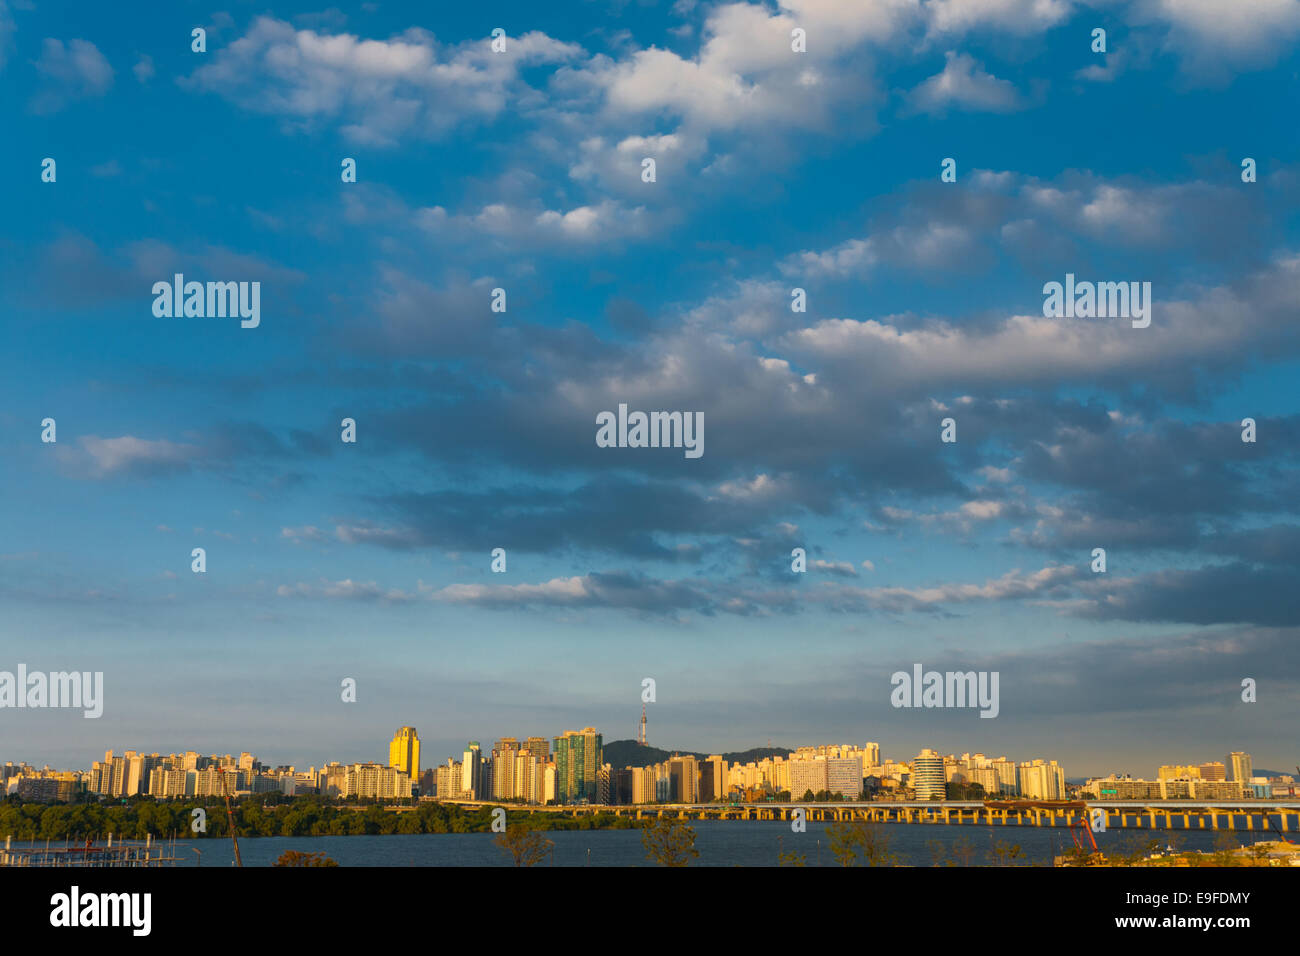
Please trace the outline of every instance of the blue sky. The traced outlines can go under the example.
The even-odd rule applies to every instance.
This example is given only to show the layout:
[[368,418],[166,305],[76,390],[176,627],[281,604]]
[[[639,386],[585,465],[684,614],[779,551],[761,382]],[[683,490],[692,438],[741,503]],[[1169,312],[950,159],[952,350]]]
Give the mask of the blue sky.
[[[656,679],[652,743],[703,750],[875,740],[900,760],[923,748],[1059,758],[1070,776],[1214,759],[1243,748],[1263,767],[1293,766],[1300,677],[1296,490],[1300,168],[1294,110],[1300,2],[1240,0],[1228,18],[1215,2],[996,0],[479,4],[469,7],[170,4],[143,17],[0,1],[0,92],[8,147],[0,152],[0,271],[6,347],[0,354],[0,668],[103,670],[105,715],[4,710],[0,758],[85,767],[105,749],[251,751],[276,764],[377,758],[395,727],[416,725],[429,763],[478,740],[595,725],[610,740],[633,735],[644,677]],[[1001,712],[893,710],[888,675],[913,665],[1001,672]],[[151,286],[178,271],[195,280],[261,282],[261,323],[153,316]],[[704,413],[706,451],[596,448],[595,415],[618,406]],[[1152,282],[1152,323],[1042,317],[1044,282],[1079,279]],[[807,548],[809,572],[790,573],[791,548]],[[957,419],[958,442],[939,442],[941,418]],[[1240,442],[1241,418],[1257,419],[1258,442]],[[358,702],[340,702],[342,678],[358,680]],[[57,419],[58,443],[39,441],[43,418]],[[1107,573],[1090,572],[1092,548],[1107,549]],[[207,550],[207,573],[190,573],[193,547]],[[1260,682],[1256,704],[1239,699],[1245,677]],[[358,442],[340,442],[342,418],[356,419]],[[495,547],[507,549],[507,573],[488,570]],[[957,182],[939,181],[944,157],[957,160]],[[507,312],[490,311],[491,289],[506,289]],[[790,311],[794,287],[807,290],[807,313]],[[343,158],[356,159],[357,183],[340,181]],[[793,28],[806,30],[807,53],[790,51]],[[43,158],[56,159],[57,181],[41,182]]]

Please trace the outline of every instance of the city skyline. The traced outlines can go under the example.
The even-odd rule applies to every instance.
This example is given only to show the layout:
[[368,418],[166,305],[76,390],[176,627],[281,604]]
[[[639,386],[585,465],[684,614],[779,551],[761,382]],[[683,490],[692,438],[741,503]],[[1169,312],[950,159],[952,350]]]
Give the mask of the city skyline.
[[[633,740],[647,684],[650,739],[715,753],[772,741],[881,739],[895,748],[1050,754],[1077,776],[1248,751],[1265,767],[1293,766],[1300,715],[1300,503],[1300,134],[1292,115],[1300,4],[1238,0],[1224,23],[1201,3],[944,0],[646,0],[634,3],[318,6],[299,0],[213,11],[169,4],[144,19],[0,0],[0,105],[7,119],[0,243],[0,499],[0,672],[102,674],[96,708],[10,706],[0,680],[0,755],[26,753],[60,766],[118,746],[245,747],[302,762],[377,758],[374,728],[431,727],[426,753],[456,753],[468,728],[484,742],[527,728],[595,728]],[[894,675],[973,673],[995,702],[895,694]]]
[[[1204,768],[1217,763],[1224,768],[1228,779],[1234,779],[1231,759],[1238,754],[1246,755],[1246,766],[1286,775],[1288,766],[1299,771],[1294,764],[1273,766],[1266,760],[1255,759],[1255,751],[1225,751],[1218,755],[1192,755],[1182,764],[1183,755],[1166,755],[1159,760],[1170,759],[1172,763],[1152,762],[1150,775],[1123,766],[1069,774],[1067,779],[1077,781],[1114,774],[1155,780],[1166,767]],[[1060,758],[1049,750],[1017,756],[1004,748],[974,748],[962,746],[953,749],[929,746],[918,747],[910,756],[907,752],[893,753],[878,741],[867,741],[867,745],[878,748],[882,762],[911,763],[919,755],[932,753],[941,757],[962,754],[978,754],[1027,762],[1040,758],[1057,762]],[[829,747],[862,747],[861,743],[802,743],[791,747],[770,741],[747,747],[701,748],[665,748],[651,742],[648,748],[673,754],[683,753],[724,755],[769,748],[794,755],[802,748]],[[331,764],[377,763],[401,768],[393,758],[398,739],[407,729],[416,734],[419,727],[403,724],[390,742],[387,760],[364,755],[352,754],[305,762],[278,760],[264,765],[270,767],[321,767]],[[429,744],[430,738],[419,736],[414,750],[421,774],[445,765],[450,761],[458,762],[464,752],[465,744],[450,747],[440,759],[429,762],[429,757],[436,749]],[[171,755],[192,753],[206,758],[223,757],[256,756],[258,749],[205,753],[203,748],[158,748],[136,750],[133,746],[129,752],[151,755]],[[46,766],[53,770],[86,770],[78,765],[55,766],[35,758],[0,754],[0,761],[37,767]],[[496,742],[502,740],[519,741],[516,737],[502,735],[479,738]],[[606,743],[635,743],[635,737],[615,738]],[[540,737],[549,743],[562,735]],[[478,746],[478,739],[466,738],[469,744]],[[107,748],[108,752],[118,753],[117,748]]]
[[1020,759],[982,753],[942,754],[925,747],[914,758],[898,760],[884,752],[879,743],[803,745],[793,749],[769,747],[754,755],[675,753],[639,745],[612,757],[593,726],[554,737],[500,738],[488,752],[475,739],[467,742],[459,760],[453,756],[422,769],[417,728],[399,727],[389,744],[389,762],[328,762],[319,768],[265,764],[250,752],[231,754],[107,752],[86,771],[6,763],[0,767],[0,792],[27,802],[46,803],[146,796],[161,800],[221,796],[266,796],[380,799],[542,805],[743,804],[839,800],[876,802],[994,799],[1125,801],[1130,800],[1265,800],[1297,796],[1297,777],[1261,768],[1257,774],[1250,753],[1235,750],[1222,761],[1160,766],[1155,777],[1117,773],[1071,780],[1057,759]]

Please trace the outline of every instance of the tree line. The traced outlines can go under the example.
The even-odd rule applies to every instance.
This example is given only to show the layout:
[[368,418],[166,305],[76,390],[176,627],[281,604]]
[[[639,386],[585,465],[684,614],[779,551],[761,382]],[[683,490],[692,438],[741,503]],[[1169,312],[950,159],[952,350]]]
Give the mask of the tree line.
[[[12,795],[0,802],[0,838],[10,836],[17,840],[104,840],[110,833],[121,839],[168,838],[194,839],[228,837],[230,832],[224,803],[219,799],[158,800],[144,796],[119,803],[91,802],[69,804],[24,802]],[[424,801],[405,813],[388,811],[378,804],[342,804],[311,795],[286,800],[248,797],[231,804],[238,837],[422,834],[491,832],[492,824],[491,807],[470,808]],[[579,830],[635,827],[635,822],[609,813],[571,816],[561,813],[508,810],[508,820],[541,830]],[[193,832],[194,809],[204,810],[206,832]]]

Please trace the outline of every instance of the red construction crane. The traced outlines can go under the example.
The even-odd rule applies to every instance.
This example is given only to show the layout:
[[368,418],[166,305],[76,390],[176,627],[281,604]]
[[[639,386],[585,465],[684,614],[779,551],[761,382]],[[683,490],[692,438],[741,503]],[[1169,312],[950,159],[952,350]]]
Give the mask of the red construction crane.
[[1081,852],[1087,852],[1085,841],[1091,853],[1098,853],[1099,851],[1087,813],[1086,809],[1077,819],[1071,818],[1067,825],[1076,848]]

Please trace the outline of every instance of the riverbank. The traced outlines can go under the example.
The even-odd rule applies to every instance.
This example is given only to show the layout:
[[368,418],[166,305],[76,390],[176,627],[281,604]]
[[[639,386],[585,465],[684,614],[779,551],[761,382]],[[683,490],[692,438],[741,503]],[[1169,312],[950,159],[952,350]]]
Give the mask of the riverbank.
[[[343,867],[513,867],[513,861],[497,844],[495,835],[489,831],[460,833],[241,838],[239,845],[244,867],[269,867],[286,852],[322,853]],[[1071,843],[1065,830],[1044,828],[1005,829],[1000,826],[946,826],[940,823],[879,827],[879,848],[884,865],[907,867],[1050,867]],[[696,857],[690,867],[780,866],[835,867],[839,865],[825,826],[809,826],[804,833],[793,833],[788,823],[765,821],[694,821]],[[655,866],[646,857],[640,830],[632,829],[555,830],[546,834],[554,845],[538,865],[568,867],[628,867]],[[1217,852],[1216,841],[1227,842],[1225,835],[1194,831],[1177,834],[1126,833],[1110,831],[1096,836],[1110,866],[1138,866],[1151,851],[1151,841],[1158,838],[1162,849],[1172,839],[1179,851]],[[185,866],[230,867],[234,857],[229,837],[222,839],[190,839],[167,843],[168,855],[186,860]]]
[[[393,809],[373,803],[365,805],[334,803],[311,797],[264,801],[245,799],[231,804],[238,838],[409,835],[492,832],[492,807],[471,808],[426,801]],[[142,798],[125,803],[44,804],[19,802],[11,797],[0,804],[0,837],[27,840],[106,839],[109,833],[125,839],[185,837],[189,839],[229,838],[230,829],[223,801],[160,801]],[[508,822],[550,832],[574,830],[632,830],[643,824],[605,812],[589,813],[544,812],[505,805]]]

